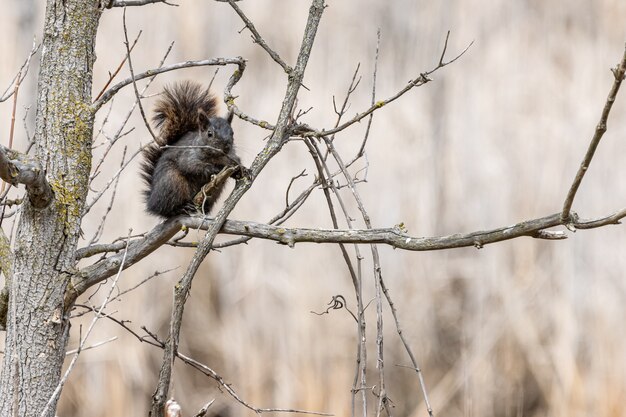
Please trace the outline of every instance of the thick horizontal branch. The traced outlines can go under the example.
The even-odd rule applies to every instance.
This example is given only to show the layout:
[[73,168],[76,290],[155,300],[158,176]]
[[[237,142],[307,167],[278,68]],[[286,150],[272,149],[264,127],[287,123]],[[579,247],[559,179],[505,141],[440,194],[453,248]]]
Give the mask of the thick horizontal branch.
[[30,202],[35,208],[44,208],[52,201],[53,195],[52,190],[45,177],[44,173],[36,160],[29,156],[0,145],[0,178],[11,185],[24,184],[26,188]]
[[[213,66],[240,65],[246,61],[242,58],[238,57],[236,58],[219,58],[194,61],[186,61],[150,70],[135,75],[134,81],[138,81],[155,75],[167,72],[184,68],[188,68],[202,66]],[[97,100],[92,105],[92,110],[96,111],[105,104],[120,90],[124,87],[133,83],[133,78],[129,77],[113,86],[108,90]]]
[[[487,244],[523,236],[530,236],[540,230],[561,225],[557,214],[532,220],[492,230],[438,237],[413,237],[407,234],[399,227],[372,229],[349,229],[345,230],[327,229],[286,228],[256,223],[230,220],[224,224],[221,233],[267,239],[292,247],[297,243],[305,242],[314,243],[371,244],[386,244],[395,248],[413,251],[427,251],[474,246],[479,248]],[[194,219],[200,227],[199,220]]]
[[[289,228],[245,221],[227,220],[219,233],[272,240],[292,247],[298,243],[386,244],[395,248],[413,251],[429,251],[473,246],[481,249],[484,245],[525,236],[536,238],[554,239],[554,233],[540,233],[546,229],[566,224],[560,219],[560,212],[548,216],[490,230],[436,237],[412,237],[398,227],[375,229],[352,229],[348,230],[324,229]],[[171,238],[184,227],[191,229],[206,230],[213,224],[213,220],[199,216],[178,216],[158,225],[142,239],[131,242],[128,246],[124,268],[129,267],[151,253]],[[67,302],[72,302],[89,287],[115,274],[120,266],[124,253],[119,253],[110,256],[80,271],[73,282],[73,291],[68,295]],[[612,224],[619,224],[621,219],[626,217],[626,208],[609,216],[592,220],[580,220],[573,215],[573,223],[568,222],[567,226],[582,229],[596,228]],[[76,251],[79,256],[89,256],[98,253],[124,250],[125,242],[118,242],[108,245],[96,245]]]

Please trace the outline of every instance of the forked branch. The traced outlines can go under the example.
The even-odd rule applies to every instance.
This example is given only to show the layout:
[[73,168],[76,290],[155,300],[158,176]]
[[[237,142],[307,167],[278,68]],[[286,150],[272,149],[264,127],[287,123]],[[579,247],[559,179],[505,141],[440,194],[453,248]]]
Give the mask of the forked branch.
[[319,137],[333,135],[360,121],[382,107],[394,101],[415,87],[419,87],[431,81],[430,75],[442,68],[460,59],[469,49],[473,45],[473,41],[459,54],[449,61],[444,61],[445,53],[447,49],[449,33],[448,32],[440,60],[434,68],[421,74],[413,80],[410,80],[405,87],[392,96],[384,100],[378,101],[366,110],[358,114],[351,119],[331,129],[320,131],[302,123],[296,127],[294,133],[303,137]]
[[[163,408],[169,388],[172,366],[177,348],[183,312],[193,279],[201,263],[211,249],[215,238],[226,219],[241,198],[251,187],[254,180],[267,164],[279,151],[288,136],[288,127],[295,103],[298,91],[301,84],[324,7],[324,0],[313,0],[310,8],[309,15],[296,65],[290,76],[282,106],[272,136],[253,162],[248,176],[237,182],[235,188],[226,200],[196,251],[186,271],[177,284],[174,293],[174,306],[170,321],[170,330],[164,350],[164,355],[158,383],[153,398],[151,409],[153,417],[161,417]],[[233,81],[237,78],[237,74],[233,74],[227,86],[228,89]]]
[[[489,230],[435,237],[414,237],[406,233],[401,226],[372,229],[320,229],[288,228],[246,221],[226,220],[223,224],[219,233],[271,240],[292,247],[297,243],[386,244],[395,248],[413,251],[428,251],[467,247],[481,248],[485,245],[521,237],[543,238],[542,230],[566,225],[560,218],[560,212],[551,215]],[[132,241],[129,245],[124,266],[129,267],[147,256],[170,239],[184,227],[199,230],[209,230],[215,227],[215,220],[200,216],[179,216],[168,220],[158,225],[143,238]],[[79,295],[92,286],[115,274],[122,260],[122,254],[115,254],[83,269],[76,275],[68,302],[72,302]],[[626,216],[626,208],[605,217],[588,220],[579,219],[572,213],[572,221],[568,222],[573,228],[582,230],[617,224]],[[114,244],[102,245],[80,249],[77,253],[83,256],[91,256],[98,253],[120,251],[126,246],[122,241]],[[565,233],[559,236],[566,237]]]
[[226,0],[235,11],[240,17],[252,35],[253,41],[259,45],[269,54],[272,59],[282,67],[286,74],[290,75],[293,70],[290,66],[286,64],[284,60],[271,48],[260,34],[252,22],[235,3],[234,0]]

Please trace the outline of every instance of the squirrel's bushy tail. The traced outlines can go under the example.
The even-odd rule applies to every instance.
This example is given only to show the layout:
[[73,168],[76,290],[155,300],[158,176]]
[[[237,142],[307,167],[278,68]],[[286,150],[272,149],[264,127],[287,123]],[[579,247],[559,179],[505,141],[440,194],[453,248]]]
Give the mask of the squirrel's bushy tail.
[[198,112],[201,110],[210,117],[215,117],[217,112],[217,98],[210,93],[208,89],[203,89],[200,84],[190,81],[184,81],[172,85],[165,88],[163,94],[155,107],[155,114],[153,119],[159,131],[159,136],[158,141],[160,145],[170,145],[187,132],[198,129]]

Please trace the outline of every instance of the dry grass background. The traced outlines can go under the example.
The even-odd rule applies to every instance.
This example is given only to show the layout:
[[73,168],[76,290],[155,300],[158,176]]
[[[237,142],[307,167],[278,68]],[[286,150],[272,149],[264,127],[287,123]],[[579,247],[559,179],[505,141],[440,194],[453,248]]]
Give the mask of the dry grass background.
[[[412,235],[452,234],[500,226],[558,211],[594,128],[612,80],[609,70],[620,59],[626,39],[626,3],[620,0],[524,1],[330,0],[304,80],[310,91],[300,91],[300,108],[314,107],[305,120],[319,128],[333,125],[332,96],[342,97],[358,62],[364,77],[353,98],[349,114],[368,107],[377,27],[382,31],[377,97],[387,97],[437,62],[447,29],[452,29],[450,52],[459,51],[474,39],[475,43],[465,58],[436,74],[434,82],[412,92],[376,113],[368,148],[368,182],[359,186],[375,227],[405,223]],[[383,274],[398,307],[405,333],[421,364],[437,416],[626,416],[626,335],[623,324],[626,317],[626,228],[619,226],[570,234],[569,240],[556,242],[520,239],[483,248],[416,254],[381,247]],[[355,360],[356,327],[346,311],[316,317],[309,310],[322,311],[332,295],[343,294],[354,309],[350,280],[337,247],[301,244],[292,249],[264,241],[253,242],[209,255],[196,279],[186,313],[180,349],[217,370],[248,402],[261,407],[297,407],[348,415]],[[242,110],[270,122],[276,118],[285,87],[285,75],[250,38],[229,6],[211,1],[184,0],[178,8],[151,6],[127,10],[131,38],[141,28],[144,32],[133,56],[137,71],[156,66],[170,41],[177,41],[169,61],[240,55],[249,60],[247,72],[235,90]],[[161,351],[141,343],[114,324],[101,321],[91,342],[117,337],[117,341],[83,353],[61,400],[59,417],[145,415],[160,365]],[[123,274],[120,286],[127,289],[159,269],[180,268],[145,285],[109,308],[118,316],[166,335],[173,286],[194,251],[164,248]],[[602,216],[625,206],[626,98],[619,95],[607,133],[574,205],[583,217]],[[292,142],[271,163],[231,218],[265,221],[282,209],[288,179],[306,168],[310,176],[295,187],[304,187],[315,171],[303,145]],[[310,2],[302,0],[248,0],[240,3],[267,40],[289,62],[294,62]],[[3,0],[0,82],[6,85],[30,47],[32,32],[41,37],[42,1]],[[415,373],[394,364],[409,364],[389,316],[385,316],[388,389],[397,416],[425,416]],[[172,391],[188,416],[213,397],[212,415],[233,416],[252,414],[219,390],[214,382],[178,363]],[[144,214],[136,163],[123,175],[103,243],[128,233],[146,231],[158,221]],[[110,10],[102,18],[98,41],[94,91],[98,91],[124,55],[121,10]],[[331,226],[320,191],[288,224],[307,227]],[[245,164],[262,148],[265,133],[236,120],[236,141]],[[137,128],[116,147],[110,163],[113,171],[125,145],[132,150],[150,139],[138,116],[129,124]],[[129,88],[119,96],[103,130],[112,135],[128,110],[133,94]],[[201,68],[159,76],[150,91],[155,94],[165,83],[188,77],[208,82],[214,70]],[[365,125],[359,125],[336,137],[341,151],[352,156],[360,144]],[[89,238],[94,232],[108,201],[101,201],[82,228]],[[34,103],[35,68],[20,94],[20,105]],[[370,359],[374,357],[375,308],[367,314]],[[1,103],[2,143],[6,142],[11,103]],[[222,68],[214,84],[220,92],[230,72]],[[370,273],[366,298],[374,296]],[[96,190],[108,179],[103,173]],[[375,381],[373,361],[368,371]]]

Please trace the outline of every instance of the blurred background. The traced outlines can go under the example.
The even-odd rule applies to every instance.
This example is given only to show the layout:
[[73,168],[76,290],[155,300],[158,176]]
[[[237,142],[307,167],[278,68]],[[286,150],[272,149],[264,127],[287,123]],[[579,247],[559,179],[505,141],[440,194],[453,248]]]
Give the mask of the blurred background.
[[[333,96],[341,103],[358,63],[362,80],[352,96],[348,117],[370,106],[377,28],[381,30],[376,99],[388,97],[437,63],[448,29],[450,58],[474,41],[466,56],[432,76],[434,81],[376,112],[367,147],[367,181],[357,185],[375,227],[389,227],[403,222],[413,236],[444,235],[493,228],[558,212],[593,132],[613,79],[610,70],[622,56],[626,39],[626,2],[619,0],[515,0],[425,1],[329,0],[321,23],[297,107],[309,111],[302,121],[326,129],[334,125]],[[573,233],[564,242],[522,238],[488,246],[417,254],[380,246],[383,275],[396,305],[404,332],[421,366],[435,413],[440,416],[626,416],[624,401],[626,394],[626,230],[623,225]],[[180,351],[213,368],[248,402],[258,407],[302,408],[349,416],[357,341],[355,320],[343,309],[319,316],[333,295],[344,295],[352,311],[357,310],[351,280],[337,246],[301,244],[292,249],[263,240],[210,253],[197,275],[186,309]],[[135,72],[157,67],[171,41],[176,42],[166,63],[238,55],[248,60],[247,72],[233,91],[243,112],[274,123],[285,91],[286,75],[251,38],[229,5],[205,0],[185,0],[177,7],[154,5],[126,10],[130,39],[143,32],[132,54]],[[142,342],[111,321],[100,320],[87,345],[115,338],[114,342],[83,352],[63,392],[58,416],[147,415],[163,352]],[[173,288],[193,254],[193,249],[164,247],[121,275],[119,292],[132,288],[155,273],[167,271],[109,305],[107,311],[141,334],[141,325],[166,338]],[[587,218],[604,216],[626,206],[626,99],[621,92],[609,120],[609,128],[574,203],[574,211]],[[291,142],[271,162],[230,218],[265,222],[282,210],[290,178],[305,170],[309,175],[294,182],[291,197],[313,182],[315,168],[303,143]],[[99,112],[93,162],[100,160],[111,137],[130,131],[113,146],[92,186],[94,198],[116,171],[126,148],[126,159],[151,139],[136,109],[123,126],[135,99],[130,86]],[[289,64],[295,62],[310,2],[303,0],[249,0],[239,3],[267,41]],[[7,86],[30,50],[33,38],[42,39],[43,1],[2,0],[0,88]],[[427,416],[415,372],[395,365],[410,365],[387,308],[385,312],[385,358],[388,390],[395,416]],[[144,212],[137,157],[122,174],[100,243],[147,231],[160,221]],[[209,415],[226,417],[254,415],[203,375],[177,361],[172,391],[187,417],[215,397]],[[98,39],[93,91],[96,96],[124,57],[122,9],[104,11]],[[15,148],[25,149],[25,126],[33,131],[37,67],[35,62],[19,93]],[[301,227],[332,227],[321,189],[286,224]],[[160,75],[149,88],[143,104],[149,112],[163,85],[186,78],[209,84],[215,68],[196,68]],[[267,132],[236,119],[236,145],[246,165],[264,145]],[[360,148],[366,126],[362,122],[336,136],[335,144],[347,160]],[[84,221],[85,245],[96,233],[111,200],[111,189],[95,205]],[[377,384],[375,364],[375,307],[366,310],[370,385]],[[374,297],[370,250],[363,246],[366,302]],[[12,100],[0,104],[0,140],[7,145]],[[220,68],[212,88],[220,95],[233,68]],[[92,319],[86,315],[74,322],[71,349],[78,344],[79,325]],[[92,297],[80,301],[96,305],[110,285],[110,280]],[[347,190],[343,195],[353,218],[360,216]],[[13,217],[1,225],[12,233]],[[193,231],[189,239],[200,240],[204,233]],[[116,80],[129,76],[125,66]]]

